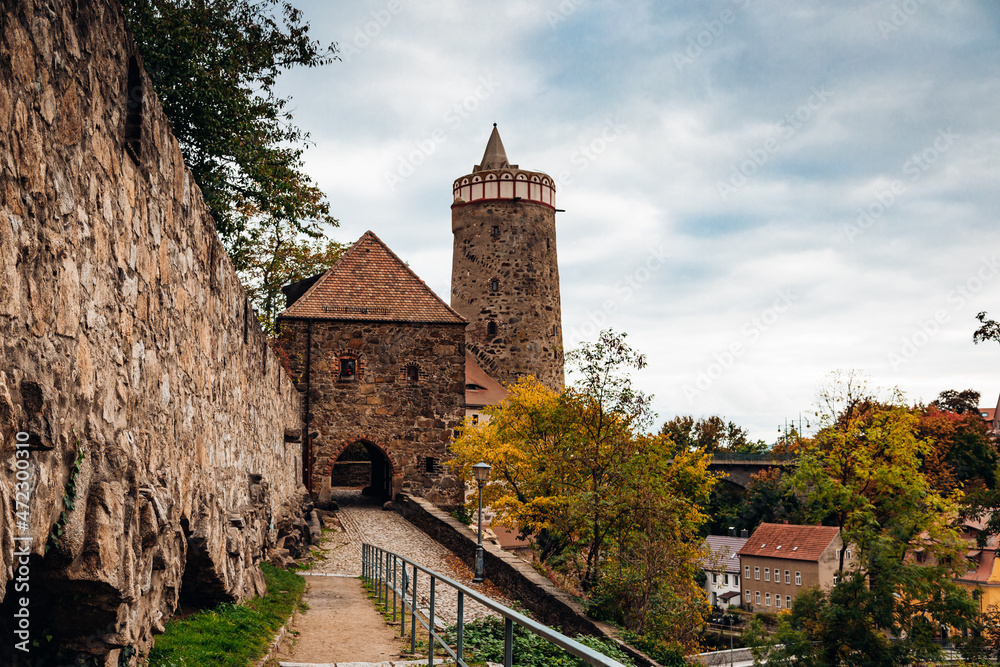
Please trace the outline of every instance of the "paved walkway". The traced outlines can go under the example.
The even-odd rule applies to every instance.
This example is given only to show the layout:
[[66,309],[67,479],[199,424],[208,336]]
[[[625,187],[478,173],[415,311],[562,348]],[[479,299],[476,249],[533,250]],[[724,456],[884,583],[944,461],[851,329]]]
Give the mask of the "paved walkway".
[[[488,580],[482,584],[472,584],[473,573],[459,558],[393,511],[383,511],[379,503],[361,495],[358,491],[339,492],[335,497],[340,507],[337,516],[345,531],[329,534],[322,547],[329,550],[326,559],[315,564],[311,572],[319,574],[361,575],[361,543],[367,542],[409,558],[419,564],[467,586],[507,606],[511,604]],[[447,586],[437,586],[435,596],[435,625],[453,625],[457,620],[457,592]],[[418,607],[426,614],[429,610],[429,581],[422,572],[418,577],[417,593]],[[464,617],[466,621],[496,614],[474,601],[465,600]]]

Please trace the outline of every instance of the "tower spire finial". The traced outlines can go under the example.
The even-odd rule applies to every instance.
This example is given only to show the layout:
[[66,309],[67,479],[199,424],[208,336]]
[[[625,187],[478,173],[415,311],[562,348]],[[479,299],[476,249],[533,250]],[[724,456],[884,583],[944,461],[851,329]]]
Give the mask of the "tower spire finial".
[[475,167],[473,171],[480,171],[507,168],[511,168],[497,128],[497,124],[495,122],[481,163]]

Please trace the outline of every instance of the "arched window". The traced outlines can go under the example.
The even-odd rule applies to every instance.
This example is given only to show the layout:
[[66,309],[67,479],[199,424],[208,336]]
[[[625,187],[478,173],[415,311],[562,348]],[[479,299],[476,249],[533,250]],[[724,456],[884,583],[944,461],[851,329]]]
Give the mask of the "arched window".
[[499,290],[499,282],[497,279],[493,279],[490,284],[490,291],[494,293],[498,292]]
[[357,375],[357,359],[350,357],[344,357],[340,359],[340,364],[338,380],[342,382],[352,382],[356,381]]
[[127,92],[125,116],[125,147],[136,161],[140,159],[142,152],[142,129],[144,94],[141,78],[141,72],[137,56],[132,56],[129,61],[127,77]]
[[415,364],[411,364],[406,366],[404,372],[406,381],[413,383],[419,382],[419,367]]

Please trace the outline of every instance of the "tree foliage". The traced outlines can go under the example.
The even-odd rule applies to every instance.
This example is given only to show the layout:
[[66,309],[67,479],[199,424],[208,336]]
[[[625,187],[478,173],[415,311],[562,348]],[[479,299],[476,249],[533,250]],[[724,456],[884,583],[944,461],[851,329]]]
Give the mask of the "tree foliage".
[[987,320],[987,312],[981,312],[976,315],[976,319],[982,324],[973,334],[973,340],[976,344],[987,341],[992,341],[1000,343],[1000,323],[994,320]]
[[[337,59],[337,45],[324,46],[309,37],[309,25],[290,3],[277,0],[122,0],[122,5],[153,86],[172,125],[186,163],[200,189],[225,247],[245,282],[277,275],[275,267],[288,265],[288,258],[307,249],[318,257],[329,249],[302,242],[302,238],[320,238],[323,225],[337,225],[323,193],[305,172],[302,157],[309,136],[293,124],[288,98],[276,94],[275,86],[279,73],[292,67],[317,67]],[[261,311],[275,291],[267,284],[253,303]]]
[[[965,570],[965,545],[955,524],[961,492],[940,493],[921,470],[921,461],[933,450],[934,442],[920,435],[920,409],[906,406],[898,390],[879,396],[854,374],[834,376],[834,383],[821,394],[823,425],[811,444],[803,450],[798,468],[790,483],[804,499],[807,519],[840,527],[842,539],[855,553],[849,568],[845,562],[846,550],[842,550],[839,566],[842,582],[830,592],[796,600],[792,616],[782,628],[783,639],[807,652],[811,661],[795,662],[801,655],[773,654],[768,664],[871,665],[904,664],[933,654],[936,649],[929,641],[939,623],[968,628],[976,612],[976,603],[952,578]],[[771,655],[776,647],[766,645],[762,650]],[[811,653],[802,643],[814,642]]]
[[579,380],[559,395],[531,378],[524,378],[511,388],[509,398],[487,410],[490,420],[474,425],[467,421],[453,446],[455,467],[468,480],[471,466],[482,460],[494,466],[484,490],[484,500],[496,513],[498,522],[535,536],[543,560],[573,574],[597,613],[615,620],[631,630],[665,637],[681,646],[691,646],[706,601],[692,579],[705,550],[697,532],[705,517],[701,510],[714,480],[707,470],[708,458],[702,450],[676,449],[667,437],[644,434],[651,423],[650,398],[633,387],[628,371],[644,367],[646,359],[627,345],[624,334],[604,331],[597,341],[567,355]]
[[664,422],[659,434],[667,436],[680,448],[689,449],[702,449],[710,453],[721,451],[740,453],[761,453],[767,451],[768,445],[762,441],[751,441],[746,430],[731,421],[726,421],[720,416],[712,416],[695,420],[693,416],[681,415]]

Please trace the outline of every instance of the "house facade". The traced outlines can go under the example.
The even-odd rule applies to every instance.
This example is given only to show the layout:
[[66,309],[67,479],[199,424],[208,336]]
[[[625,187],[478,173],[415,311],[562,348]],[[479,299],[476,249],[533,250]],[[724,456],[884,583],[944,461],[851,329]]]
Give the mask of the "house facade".
[[[816,587],[829,590],[836,583],[842,546],[839,530],[835,527],[762,523],[738,551],[742,573],[743,608],[753,611],[780,611],[788,608],[802,591]],[[851,563],[852,556],[849,548],[845,554],[845,567]]]
[[704,565],[706,577],[704,588],[709,602],[713,607],[722,608],[733,606],[740,606],[742,597],[740,562],[738,554],[743,545],[747,542],[747,538],[711,535],[706,538],[706,543],[712,553]]

